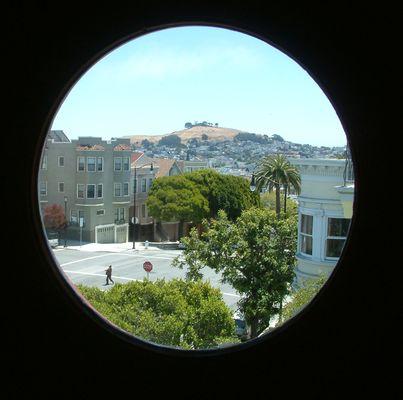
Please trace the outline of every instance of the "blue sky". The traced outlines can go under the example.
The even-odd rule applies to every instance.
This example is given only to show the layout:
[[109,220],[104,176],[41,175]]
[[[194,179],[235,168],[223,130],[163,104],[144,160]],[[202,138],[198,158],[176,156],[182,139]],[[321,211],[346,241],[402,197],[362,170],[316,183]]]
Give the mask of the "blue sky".
[[122,46],[107,55],[86,72],[71,90],[57,113],[51,129],[61,129],[71,138],[82,136],[99,136],[105,139],[136,134],[164,134],[183,129],[186,122],[205,121],[216,123],[223,127],[232,128],[260,134],[278,134],[293,142],[327,146],[342,146],[346,144],[346,137],[340,122],[330,102],[317,84],[296,62],[278,50],[260,40],[238,32],[219,28],[201,27],[184,27],[168,29],[145,35]]

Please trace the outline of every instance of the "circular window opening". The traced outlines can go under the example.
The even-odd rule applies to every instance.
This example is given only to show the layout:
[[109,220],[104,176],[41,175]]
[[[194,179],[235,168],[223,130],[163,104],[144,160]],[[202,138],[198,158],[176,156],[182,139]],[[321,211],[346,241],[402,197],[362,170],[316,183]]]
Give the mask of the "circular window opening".
[[304,69],[286,55],[259,39],[228,29],[198,26],[165,29],[138,38],[114,50],[94,65],[73,87],[56,114],[43,146],[38,177],[38,199],[45,237],[58,265],[73,286],[101,316],[118,328],[137,338],[154,344],[189,350],[214,349],[237,345],[263,336],[300,312],[314,297],[334,270],[348,235],[354,194],[354,177],[346,136],[335,112],[324,93]]

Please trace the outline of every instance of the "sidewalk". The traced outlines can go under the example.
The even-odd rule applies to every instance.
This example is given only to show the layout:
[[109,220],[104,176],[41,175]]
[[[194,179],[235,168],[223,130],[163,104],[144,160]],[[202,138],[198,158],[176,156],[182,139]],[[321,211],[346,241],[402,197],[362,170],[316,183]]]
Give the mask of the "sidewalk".
[[80,241],[75,241],[69,240],[66,247],[63,246],[63,243],[56,248],[61,249],[68,249],[84,251],[89,252],[123,252],[131,250],[132,251],[154,251],[159,250],[158,248],[149,246],[148,249],[146,249],[143,242],[135,242],[135,249],[133,249],[133,242],[117,243],[96,243],[82,242],[80,247]]

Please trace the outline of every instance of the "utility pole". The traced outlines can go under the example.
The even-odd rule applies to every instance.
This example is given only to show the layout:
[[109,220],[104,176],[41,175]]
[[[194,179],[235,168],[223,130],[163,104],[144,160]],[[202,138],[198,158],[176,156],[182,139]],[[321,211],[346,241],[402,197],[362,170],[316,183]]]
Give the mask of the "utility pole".
[[[133,249],[135,249],[135,234],[136,214],[136,203],[137,183],[137,168],[135,165],[134,170],[134,187],[133,206]],[[150,165],[150,172],[153,172],[154,169],[152,161],[150,164],[144,164],[139,167],[142,168],[147,166]]]
[[136,202],[137,184],[137,168],[135,165],[134,170],[134,185],[133,204],[133,247],[131,248],[135,249],[135,233],[136,215]]

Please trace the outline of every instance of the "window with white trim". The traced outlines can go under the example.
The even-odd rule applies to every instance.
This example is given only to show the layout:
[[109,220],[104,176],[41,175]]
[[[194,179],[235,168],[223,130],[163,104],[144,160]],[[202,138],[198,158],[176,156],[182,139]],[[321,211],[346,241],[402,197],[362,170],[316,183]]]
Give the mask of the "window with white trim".
[[64,167],[64,163],[65,159],[64,161],[64,156],[58,156],[58,166],[60,167]]
[[117,197],[121,197],[122,195],[122,184],[120,183],[114,183],[114,196]]
[[123,196],[129,196],[129,182],[124,182],[123,185]]
[[85,171],[85,157],[81,156],[80,156],[78,157],[77,158],[77,171],[81,172]]
[[130,157],[123,157],[123,171],[129,171],[130,169]]
[[150,190],[153,182],[153,178],[149,178],[149,183],[148,190]]
[[95,172],[96,170],[96,157],[87,157],[87,171],[90,172]]
[[103,184],[97,184],[97,198],[103,198]]
[[312,255],[313,245],[313,215],[301,214],[300,229],[300,252],[308,255]]
[[99,172],[103,172],[104,168],[103,166],[104,164],[104,158],[102,157],[97,157],[97,171]]
[[124,221],[125,217],[125,208],[116,208],[115,211],[115,221]]
[[64,182],[59,182],[58,185],[58,190],[60,193],[64,193]]
[[96,213],[97,216],[105,215],[105,210],[103,209],[99,210],[97,210]]
[[326,258],[339,258],[345,242],[347,236],[350,223],[350,219],[342,218],[328,218],[327,225],[327,234],[326,239],[325,250]]
[[147,182],[146,178],[142,178],[144,179],[141,179],[141,192],[145,193],[147,190],[147,186],[146,188]]
[[122,157],[114,157],[114,171],[122,171]]
[[144,204],[142,204],[142,218],[146,218],[146,205]]
[[91,199],[95,198],[95,186],[97,185],[93,184],[87,184],[87,198]]
[[85,185],[83,184],[77,184],[77,198],[82,198],[86,197],[84,196],[85,192]]

